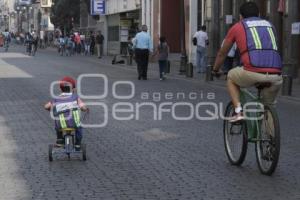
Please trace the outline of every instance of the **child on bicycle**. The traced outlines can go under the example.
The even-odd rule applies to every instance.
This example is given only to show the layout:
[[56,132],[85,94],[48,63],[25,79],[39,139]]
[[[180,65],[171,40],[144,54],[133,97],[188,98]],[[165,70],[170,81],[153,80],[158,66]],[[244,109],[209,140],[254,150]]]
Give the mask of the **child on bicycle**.
[[55,116],[55,126],[57,137],[57,142],[56,140],[57,145],[62,145],[64,141],[62,133],[62,129],[69,128],[75,128],[75,142],[76,140],[75,147],[76,149],[80,149],[81,142],[82,138],[82,129],[81,125],[80,120],[79,110],[86,112],[90,111],[89,110],[75,92],[76,88],[76,82],[73,78],[69,77],[64,77],[60,82],[60,88],[62,93],[44,106],[45,109],[53,113],[54,118]]

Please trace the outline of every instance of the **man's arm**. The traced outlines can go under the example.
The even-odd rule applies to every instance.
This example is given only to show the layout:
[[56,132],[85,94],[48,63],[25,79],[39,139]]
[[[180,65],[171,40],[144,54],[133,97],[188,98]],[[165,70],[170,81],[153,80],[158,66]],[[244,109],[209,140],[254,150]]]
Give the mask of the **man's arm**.
[[234,44],[229,41],[225,40],[223,44],[223,45],[219,51],[217,55],[213,69],[215,71],[219,71],[227,56],[228,52],[229,52],[233,45]]

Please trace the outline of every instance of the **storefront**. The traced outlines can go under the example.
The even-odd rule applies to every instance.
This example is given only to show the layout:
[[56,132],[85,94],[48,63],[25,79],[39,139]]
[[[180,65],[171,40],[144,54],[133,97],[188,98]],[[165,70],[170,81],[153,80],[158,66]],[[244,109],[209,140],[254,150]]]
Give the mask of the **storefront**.
[[138,31],[139,25],[139,10],[135,10],[133,11],[125,12],[111,15],[107,15],[107,24],[108,28],[107,33],[107,51],[109,55],[117,55],[119,54],[126,55],[127,53],[128,42],[135,36]]

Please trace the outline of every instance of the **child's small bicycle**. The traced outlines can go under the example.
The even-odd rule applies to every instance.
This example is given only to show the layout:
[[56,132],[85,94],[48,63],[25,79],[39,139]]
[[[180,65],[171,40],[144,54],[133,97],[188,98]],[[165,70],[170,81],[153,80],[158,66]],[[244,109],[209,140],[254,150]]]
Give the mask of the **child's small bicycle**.
[[82,160],[85,161],[87,160],[86,153],[86,146],[85,144],[81,144],[80,146],[80,150],[77,150],[75,147],[75,141],[76,143],[75,134],[75,129],[73,128],[66,128],[61,130],[63,135],[64,141],[64,142],[62,145],[52,144],[49,145],[49,161],[52,162],[53,160],[53,155],[56,154],[66,154],[70,160],[71,156],[71,154],[82,154]]

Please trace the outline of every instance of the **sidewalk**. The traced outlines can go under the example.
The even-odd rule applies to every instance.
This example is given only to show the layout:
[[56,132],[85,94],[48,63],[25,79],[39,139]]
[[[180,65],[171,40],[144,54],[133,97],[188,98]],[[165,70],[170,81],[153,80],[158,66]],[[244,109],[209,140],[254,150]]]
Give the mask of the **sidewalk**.
[[[187,78],[185,74],[183,75],[179,75],[180,63],[180,54],[170,54],[169,59],[171,63],[171,71],[170,75],[173,76],[184,78],[197,81],[204,82],[208,84],[214,85],[226,88],[226,82],[224,77],[222,77],[219,79],[214,79],[214,81],[212,81],[206,82],[205,77],[207,75],[203,74],[200,74],[196,73],[195,65],[194,68],[194,74],[193,78],[188,77]],[[293,82],[292,91],[292,95],[290,96],[282,96],[280,91],[280,98],[285,99],[296,101],[299,101],[300,103],[300,80],[298,79],[294,79]],[[152,63],[150,64],[155,66],[158,64],[154,63]]]
[[[180,62],[181,54],[179,54],[173,53],[169,55],[169,60],[171,64],[171,67],[170,72],[167,76],[176,78],[180,79],[184,79],[195,82],[198,82],[202,84],[207,84],[215,86],[222,87],[226,88],[226,82],[224,76],[219,79],[214,79],[214,81],[205,82],[207,81],[205,79],[206,75],[204,74],[200,74],[196,73],[195,67],[194,65],[194,70],[193,77],[188,77],[187,78],[185,74],[181,74],[179,73],[180,67]],[[280,92],[280,98],[295,101],[299,101],[300,103],[300,80],[298,79],[294,79],[293,82],[292,92],[292,96],[282,96]],[[97,60],[101,61],[101,63],[108,65],[112,65],[113,56],[104,56],[100,59],[99,59],[95,56],[87,56],[77,55],[82,57],[83,58]],[[149,64],[148,71],[151,73],[156,74],[156,72],[158,77],[158,70],[159,70],[157,62],[150,62]],[[125,62],[125,64],[116,64],[116,65],[133,68],[134,70],[136,67],[136,63],[133,61],[132,65],[127,65],[126,62],[126,58],[123,58]],[[39,51],[46,51],[48,50],[53,51],[57,51],[57,49],[53,48],[46,48],[48,49],[43,49]]]

